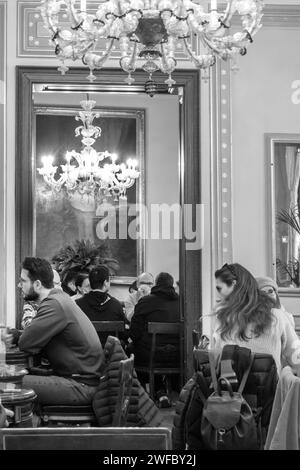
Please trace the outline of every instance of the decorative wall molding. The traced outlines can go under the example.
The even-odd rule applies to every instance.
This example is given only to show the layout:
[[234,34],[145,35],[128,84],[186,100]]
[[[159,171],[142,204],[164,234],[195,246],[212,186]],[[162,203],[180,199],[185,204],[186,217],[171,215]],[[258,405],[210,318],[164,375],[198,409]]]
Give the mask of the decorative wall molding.
[[[41,3],[39,0],[35,1],[18,0],[18,20],[17,57],[47,57],[57,60],[54,51],[54,47],[50,37],[49,36],[49,31],[44,27],[42,18],[38,9]],[[189,59],[180,47],[175,54],[175,58],[179,61],[185,62],[189,62]],[[89,0],[87,3],[87,7],[89,11],[97,11],[97,6],[102,0],[93,1]],[[105,41],[99,41],[97,48],[96,47],[97,52],[104,52],[106,48],[105,45]],[[121,55],[119,51],[116,48],[111,55],[111,59],[120,59]],[[192,37],[192,46],[199,55],[197,48],[197,41]],[[61,14],[60,19],[62,22],[67,19],[67,14]]]
[[0,235],[0,263],[1,267],[0,276],[0,323],[6,324],[6,268],[6,222],[5,218],[6,214],[6,50],[7,40],[6,36],[7,14],[7,5],[6,1],[0,1],[0,88],[1,86],[0,95],[0,173],[1,177],[0,182],[0,222],[1,226]]
[[[211,95],[210,99],[211,111],[211,205],[211,223],[212,271],[226,263],[230,263],[234,262],[233,255],[232,224],[233,213],[232,215],[232,161],[231,120],[232,115],[231,106],[232,97],[231,94],[231,77],[230,62],[225,62],[217,61],[216,67],[211,72]],[[294,5],[265,5],[264,10],[263,23],[263,27],[284,28],[299,28],[300,24],[300,6]],[[212,279],[212,292],[214,292],[214,279]]]
[[212,154],[211,165],[211,217],[212,225],[211,229],[212,237],[212,265],[213,271],[225,263],[231,263],[233,255],[232,236],[232,150],[231,127],[231,78],[230,63],[218,61],[212,75],[211,90],[211,150]]
[[278,27],[283,27],[292,28],[296,27],[299,28],[300,24],[300,5],[265,5],[264,9],[264,13],[262,21],[263,26]]

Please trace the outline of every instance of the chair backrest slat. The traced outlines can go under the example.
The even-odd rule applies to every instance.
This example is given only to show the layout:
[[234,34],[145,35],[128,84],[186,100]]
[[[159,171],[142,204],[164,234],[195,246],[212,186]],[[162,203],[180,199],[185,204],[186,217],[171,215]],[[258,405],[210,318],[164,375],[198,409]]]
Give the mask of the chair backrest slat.
[[124,321],[91,321],[94,326],[97,332],[124,332],[125,330],[125,325]]
[[138,428],[134,427],[128,428],[115,428],[67,427],[65,428],[59,427],[53,428],[9,428],[0,430],[0,450],[106,450],[171,450],[171,433],[170,429],[160,427],[154,428]]
[[126,359],[120,361],[119,378],[119,387],[118,398],[116,404],[115,413],[114,413],[112,425],[120,427],[126,425],[127,418],[132,388],[133,373],[134,365],[134,356],[135,355],[131,354],[130,358]]
[[155,322],[149,322],[148,325],[148,333],[153,334],[179,334],[180,330],[180,323]]

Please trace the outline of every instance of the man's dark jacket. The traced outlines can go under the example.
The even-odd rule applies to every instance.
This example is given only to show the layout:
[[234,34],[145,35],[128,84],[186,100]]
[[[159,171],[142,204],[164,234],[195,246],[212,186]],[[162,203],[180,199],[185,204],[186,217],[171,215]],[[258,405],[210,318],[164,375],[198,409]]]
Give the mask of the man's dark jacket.
[[98,385],[102,364],[104,360],[103,350],[96,332],[91,322],[69,296],[60,289],[52,289],[47,297],[40,303],[36,316],[20,336],[18,344],[20,350],[33,354],[37,354],[41,353],[48,360],[55,375],[72,378],[88,385]]
[[[149,360],[149,356],[151,348],[151,335],[148,334],[148,322],[180,322],[180,316],[179,297],[172,286],[154,286],[151,290],[151,294],[140,299],[135,307],[134,313],[131,322],[130,331],[129,335],[133,342],[134,347],[135,359],[135,364],[147,364]],[[176,349],[176,353],[160,355],[161,362],[176,362],[179,356],[179,339],[171,335],[164,335],[163,338],[157,338],[157,343],[159,347],[169,344],[173,345]]]
[[[91,291],[80,298],[76,300],[76,303],[87,316],[91,321],[124,321],[125,317],[123,312],[123,308],[120,302],[115,298],[111,296],[106,292],[95,291]],[[99,335],[102,345],[104,345],[109,334],[110,333],[101,333]]]

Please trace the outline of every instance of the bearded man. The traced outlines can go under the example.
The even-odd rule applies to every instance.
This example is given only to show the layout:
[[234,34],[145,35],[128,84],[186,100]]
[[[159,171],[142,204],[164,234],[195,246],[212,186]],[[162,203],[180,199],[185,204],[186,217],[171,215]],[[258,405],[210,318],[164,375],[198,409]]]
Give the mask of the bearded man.
[[46,376],[32,375],[25,376],[23,380],[23,387],[32,389],[37,393],[39,404],[83,405],[90,404],[99,383],[100,371],[104,358],[102,347],[95,329],[89,319],[62,289],[53,287],[53,271],[49,262],[40,258],[27,257],[23,262],[19,284],[25,301],[32,301],[38,303],[37,313],[29,325],[22,333],[18,340],[19,349],[32,355],[41,354],[48,360],[53,371],[53,375]]

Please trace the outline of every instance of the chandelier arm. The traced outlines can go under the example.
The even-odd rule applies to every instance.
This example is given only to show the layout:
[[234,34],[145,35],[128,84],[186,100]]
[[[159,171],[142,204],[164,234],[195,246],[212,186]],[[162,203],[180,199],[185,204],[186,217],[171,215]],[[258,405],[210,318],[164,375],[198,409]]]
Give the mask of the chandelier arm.
[[72,27],[70,28],[76,28],[83,22],[83,18],[82,21],[79,16],[77,14],[77,9],[75,6],[75,1],[73,0],[64,0],[70,12],[70,16],[72,24]]
[[207,35],[203,34],[201,39],[202,39],[203,44],[215,53],[216,55],[221,56],[222,56],[222,52],[224,55],[224,52],[229,52],[223,47],[224,48],[217,47],[217,45],[208,38]]
[[225,28],[226,28],[230,27],[230,23],[232,18],[234,14],[235,13],[237,0],[228,0],[228,3],[225,11],[221,21],[223,24]]
[[95,53],[89,52],[84,56],[84,60],[88,66],[92,69],[96,68],[99,69],[103,66],[103,62],[109,57],[115,40],[116,39],[112,38],[105,52],[100,57]]
[[174,70],[176,66],[177,62],[176,61],[172,55],[168,54],[166,45],[165,44],[161,44],[161,51],[162,55],[161,60],[161,69],[164,73],[171,74]]
[[197,67],[204,68],[214,65],[215,61],[215,56],[211,54],[202,54],[197,56],[193,51],[190,45],[188,44],[187,39],[183,39],[184,44],[187,52]]
[[56,27],[54,24],[54,21],[48,11],[48,9],[45,9],[41,7],[41,15],[44,21],[52,33],[52,40],[55,40],[55,35],[58,34],[59,29],[57,25]]
[[128,54],[123,56],[120,60],[120,64],[122,68],[125,72],[130,73],[134,72],[136,68],[136,64],[138,48],[138,44],[135,40],[134,42],[133,49],[131,55]]
[[128,189],[134,185],[134,179],[130,178],[129,178],[124,182],[123,182],[125,190],[126,189]]

